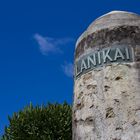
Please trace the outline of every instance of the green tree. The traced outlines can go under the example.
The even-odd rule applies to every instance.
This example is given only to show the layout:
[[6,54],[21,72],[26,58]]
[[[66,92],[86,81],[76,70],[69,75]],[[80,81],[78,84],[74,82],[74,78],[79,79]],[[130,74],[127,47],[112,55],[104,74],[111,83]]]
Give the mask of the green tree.
[[60,104],[51,104],[49,102],[47,106],[39,106],[33,107],[33,105],[31,104],[23,109],[24,110],[17,112],[19,113],[14,113],[12,117],[9,117],[9,122],[10,122],[9,126],[5,128],[5,133],[3,136],[2,140],[71,140],[72,138],[72,113],[71,106],[66,103]]

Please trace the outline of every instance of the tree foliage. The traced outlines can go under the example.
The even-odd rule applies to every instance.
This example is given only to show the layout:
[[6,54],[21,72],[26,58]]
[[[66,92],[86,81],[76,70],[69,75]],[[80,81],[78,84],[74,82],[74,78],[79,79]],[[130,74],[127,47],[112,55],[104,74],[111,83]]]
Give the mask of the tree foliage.
[[40,106],[33,107],[33,105],[31,104],[23,109],[24,110],[17,112],[19,113],[14,113],[12,117],[9,117],[9,122],[10,122],[9,126],[5,128],[5,133],[3,136],[2,140],[71,140],[72,138],[72,115],[71,106],[66,103],[62,104],[50,104],[50,102],[47,106],[43,106],[39,107]]

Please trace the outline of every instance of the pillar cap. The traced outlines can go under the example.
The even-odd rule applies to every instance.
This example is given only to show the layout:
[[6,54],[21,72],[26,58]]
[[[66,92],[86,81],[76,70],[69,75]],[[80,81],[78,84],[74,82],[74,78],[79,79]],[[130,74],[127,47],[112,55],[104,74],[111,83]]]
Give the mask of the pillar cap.
[[140,16],[137,14],[131,12],[123,11],[112,11],[98,18],[90,24],[86,31],[83,33],[82,34],[78,39],[76,43],[76,48],[77,46],[82,39],[91,34],[94,32],[96,32],[103,29],[110,28],[110,29],[119,26],[125,26],[123,25],[130,26],[139,26],[140,28]]

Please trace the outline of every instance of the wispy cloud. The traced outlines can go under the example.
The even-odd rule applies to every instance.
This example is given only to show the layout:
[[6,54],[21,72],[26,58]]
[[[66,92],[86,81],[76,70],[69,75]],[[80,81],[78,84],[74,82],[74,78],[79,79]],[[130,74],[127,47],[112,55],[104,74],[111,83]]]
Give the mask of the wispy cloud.
[[[57,53],[62,53],[63,51],[63,47],[69,43],[75,42],[74,41],[74,39],[70,38],[60,38],[58,39],[49,37],[45,37],[41,35],[36,33],[34,36],[34,38],[38,44],[40,52],[44,55],[47,55]],[[73,77],[74,70],[73,69],[73,64],[71,63],[65,62],[63,66],[62,64],[61,67],[65,75],[69,77]]]
[[74,40],[70,38],[63,38],[57,39],[49,37],[43,37],[43,36],[39,34],[35,34],[34,37],[34,38],[37,42],[39,46],[39,48],[42,54],[44,55],[48,55],[50,53],[61,53],[62,51],[62,46],[66,45],[67,44],[72,42]]
[[64,66],[63,64],[62,67],[62,68],[66,76],[71,77],[73,77],[74,73],[74,68],[72,63],[65,62]]

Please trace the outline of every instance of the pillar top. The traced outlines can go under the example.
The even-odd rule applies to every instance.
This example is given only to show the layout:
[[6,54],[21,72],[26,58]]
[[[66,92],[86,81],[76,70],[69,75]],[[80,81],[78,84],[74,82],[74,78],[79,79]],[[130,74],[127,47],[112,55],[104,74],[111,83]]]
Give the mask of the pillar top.
[[91,34],[100,30],[106,29],[108,28],[113,29],[114,27],[123,26],[139,26],[140,28],[140,16],[134,13],[125,11],[112,11],[108,13],[103,15],[104,16],[101,16],[92,22],[84,33],[82,33],[82,34],[78,39],[76,43],[76,48],[78,45],[80,41],[81,43],[81,39],[82,40],[87,36]]

